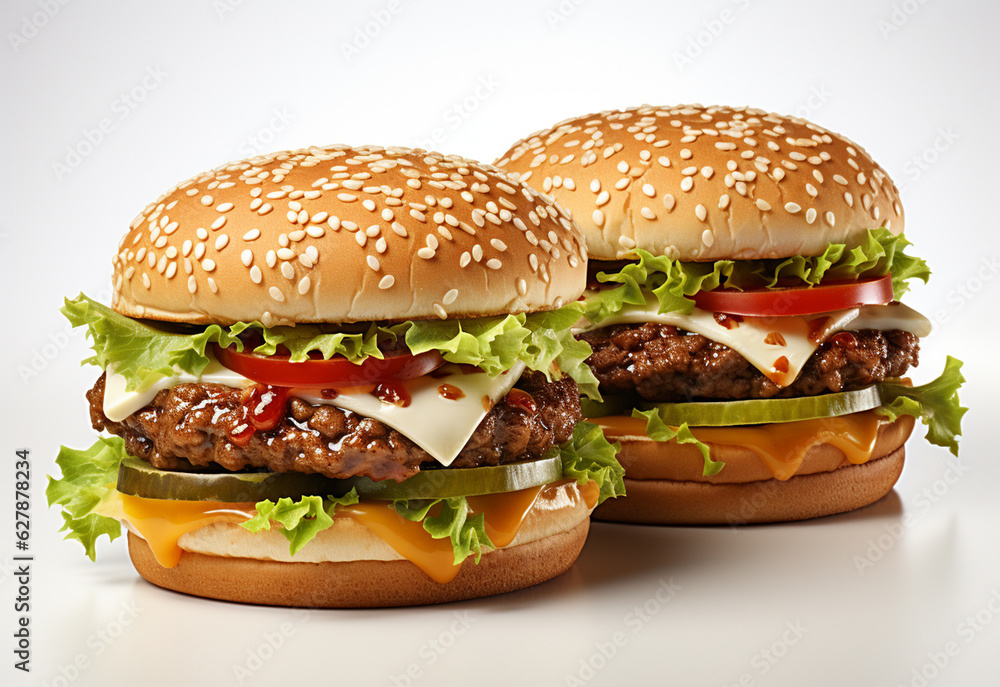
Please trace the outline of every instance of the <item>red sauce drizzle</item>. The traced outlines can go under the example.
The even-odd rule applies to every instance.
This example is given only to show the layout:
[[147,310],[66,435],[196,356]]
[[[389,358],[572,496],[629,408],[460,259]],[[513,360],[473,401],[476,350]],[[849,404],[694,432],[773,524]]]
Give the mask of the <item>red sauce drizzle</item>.
[[510,390],[506,397],[506,402],[514,407],[523,409],[530,413],[536,412],[537,406],[532,396],[523,390],[514,388]]
[[828,342],[832,345],[839,346],[849,350],[853,350],[857,348],[859,344],[856,336],[852,332],[846,331],[841,331],[828,339]]
[[458,400],[465,397],[464,392],[459,388],[449,384],[441,384],[437,389],[440,396],[449,400]]
[[371,393],[383,403],[405,408],[409,406],[411,402],[411,398],[404,385],[398,382],[390,381],[385,381],[377,384]]
[[809,340],[814,343],[820,343],[821,335],[822,332],[825,328],[830,318],[826,317],[820,317],[809,321],[808,326],[809,326],[808,337]]
[[320,393],[321,397],[325,399],[330,400],[336,399],[339,395],[339,393],[336,389],[328,388],[326,389],[322,389]]
[[289,388],[255,384],[242,392],[236,420],[227,433],[228,439],[238,446],[247,446],[256,431],[270,431],[279,425],[284,416]]
[[714,312],[713,316],[716,322],[727,329],[733,329],[738,327],[739,323],[743,321],[743,317],[737,315],[718,312]]

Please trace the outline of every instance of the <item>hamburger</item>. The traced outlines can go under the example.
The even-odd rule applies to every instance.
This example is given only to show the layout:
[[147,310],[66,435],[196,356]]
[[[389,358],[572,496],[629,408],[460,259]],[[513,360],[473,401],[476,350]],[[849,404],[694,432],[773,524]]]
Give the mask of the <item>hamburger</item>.
[[113,540],[126,526],[130,558],[141,576],[160,587],[211,598],[282,606],[351,607],[418,605],[484,596],[524,588],[561,574],[575,561],[587,536],[591,509],[605,498],[622,494],[622,470],[600,428],[582,421],[580,392],[596,395],[596,379],[584,363],[591,349],[568,331],[581,314],[578,299],[586,285],[586,253],[581,233],[559,206],[492,166],[420,150],[335,145],[268,154],[223,165],[173,187],[136,216],[113,258],[113,293],[110,308],[82,295],[67,300],[62,311],[74,326],[86,327],[101,374],[86,396],[94,429],[108,433],[87,450],[62,449],[57,460],[63,476],[49,479],[48,502],[62,507],[67,537],[81,541],[92,560],[100,536]]
[[628,497],[599,507],[595,518],[643,523],[732,524],[798,520],[848,511],[873,503],[891,490],[903,468],[904,444],[918,419],[928,426],[927,440],[957,453],[962,413],[957,393],[962,380],[959,361],[949,358],[942,375],[924,386],[912,386],[905,376],[918,361],[919,339],[930,332],[930,321],[899,301],[915,278],[926,282],[931,272],[924,261],[907,253],[903,208],[894,182],[861,146],[806,120],[749,108],[692,106],[627,108],[572,118],[518,142],[495,163],[551,197],[572,213],[587,240],[591,274],[577,335],[595,350],[588,361],[599,382],[603,403],[585,402],[585,414],[620,444]]

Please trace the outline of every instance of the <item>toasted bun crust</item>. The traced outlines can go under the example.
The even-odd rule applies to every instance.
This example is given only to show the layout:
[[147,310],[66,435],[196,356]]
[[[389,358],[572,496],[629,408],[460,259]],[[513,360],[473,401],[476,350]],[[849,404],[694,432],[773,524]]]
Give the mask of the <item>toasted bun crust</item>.
[[542,491],[528,513],[515,539],[505,548],[485,551],[479,564],[467,558],[454,581],[442,584],[435,582],[417,566],[401,556],[364,526],[350,518],[337,519],[291,559],[287,541],[276,529],[252,534],[235,524],[219,522],[183,535],[179,542],[183,552],[177,567],[160,567],[143,538],[129,531],[129,552],[138,574],[158,586],[203,597],[269,605],[329,607],[368,607],[422,605],[492,595],[534,585],[565,572],[577,558],[586,539],[591,511],[575,482],[568,482]]
[[516,143],[496,164],[550,195],[571,212],[584,233],[591,259],[632,259],[636,248],[686,261],[771,258],[821,254],[829,242],[856,244],[867,230],[884,226],[896,233],[903,232],[904,220],[897,187],[865,150],[848,139],[802,119],[744,107],[689,105],[663,108],[648,106],[596,113],[567,120]]
[[124,315],[190,323],[225,323],[260,320],[266,325],[301,322],[340,322],[481,316],[548,309],[577,299],[586,282],[585,250],[581,234],[561,207],[498,169],[458,157],[408,149],[335,145],[269,154],[227,164],[176,185],[136,216],[113,261],[113,307]]
[[158,564],[145,541],[130,532],[128,536],[130,557],[138,573],[151,583],[172,590],[203,597],[264,605],[341,608],[409,606],[448,602],[498,594],[525,588],[548,580],[565,572],[579,556],[589,531],[589,519],[585,519],[570,530],[528,543],[485,553],[478,565],[467,559],[455,579],[445,585],[436,582],[407,560],[364,560],[317,563],[292,563],[214,556],[185,552],[177,566],[165,569]]
[[742,447],[709,443],[712,459],[725,461],[726,466],[717,476],[702,476],[703,458],[693,445],[657,442],[645,437],[615,437],[624,445],[618,459],[626,469],[626,497],[608,501],[597,508],[593,517],[603,520],[657,524],[745,524],[800,520],[850,511],[873,503],[891,491],[902,469],[904,454],[903,446],[914,426],[914,417],[903,416],[880,427],[871,459],[867,463],[856,465],[848,462],[842,451],[828,444],[815,445],[807,453],[797,474],[785,482],[775,479],[754,452]]

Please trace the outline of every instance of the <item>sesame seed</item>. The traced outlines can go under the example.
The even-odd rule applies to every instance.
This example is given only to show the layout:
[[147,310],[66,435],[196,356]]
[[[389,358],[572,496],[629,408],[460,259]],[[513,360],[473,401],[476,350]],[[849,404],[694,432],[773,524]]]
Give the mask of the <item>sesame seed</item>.
[[645,206],[640,209],[641,216],[648,220],[655,220],[656,218],[655,212],[649,207]]
[[257,265],[253,265],[255,266],[251,267],[250,274],[251,280],[256,284],[260,284],[262,280],[262,273],[260,269]]
[[283,260],[291,260],[295,258],[295,252],[288,248],[279,248],[276,253],[276,258]]
[[603,191],[596,197],[595,203],[598,207],[602,206],[607,203],[610,199],[610,195],[607,191]]
[[624,236],[620,236],[618,241],[620,246],[628,250],[635,248],[636,244],[635,240],[629,237]]
[[596,178],[591,181],[589,189],[593,193],[597,193],[600,191],[601,185],[600,181]]
[[763,199],[757,199],[754,204],[761,210],[766,212],[771,210],[771,205]]
[[799,204],[792,202],[788,202],[784,205],[784,209],[788,212],[792,214],[798,213],[801,209],[801,206]]
[[696,204],[695,211],[696,217],[703,222],[707,219],[707,210],[704,205],[700,204]]
[[815,220],[817,216],[817,211],[813,208],[809,208],[806,212],[806,220],[808,224],[812,224]]
[[284,277],[290,280],[294,279],[295,274],[293,266],[288,262],[282,262],[280,269],[281,272]]
[[262,216],[267,214],[273,210],[273,206],[269,203],[265,203],[258,209],[257,213]]
[[604,213],[600,210],[594,210],[592,216],[593,221],[598,227],[602,227],[604,223]]
[[300,295],[305,295],[310,289],[311,285],[311,281],[310,276],[306,275],[299,281],[297,289]]
[[660,156],[657,160],[658,164],[664,167],[670,167],[670,159],[666,156]]
[[215,210],[220,213],[229,211],[233,209],[234,205],[230,202],[225,202],[216,206]]
[[432,308],[437,316],[441,319],[447,319],[447,313],[443,307],[439,303],[434,303]]
[[663,202],[668,212],[672,211],[675,205],[675,200],[673,195],[668,193],[664,195]]
[[250,249],[245,249],[241,254],[241,260],[244,265],[248,267],[252,264],[253,260],[253,253]]
[[213,197],[210,195],[204,195],[200,200],[201,204],[207,206],[211,206],[214,201]]
[[421,258],[426,259],[430,259],[435,256],[435,252],[432,248],[425,246],[417,251],[417,255]]
[[441,301],[446,305],[451,305],[457,298],[459,294],[458,290],[453,288],[446,293]]
[[196,231],[196,235],[201,241],[207,240],[208,236],[208,231],[202,227],[199,227]]
[[459,261],[460,267],[465,268],[471,261],[471,254],[466,250],[461,256]]
[[380,280],[378,285],[380,289],[385,290],[390,288],[394,285],[395,279],[392,275],[386,275]]
[[283,293],[275,286],[271,286],[268,292],[271,298],[279,302],[284,302],[285,298]]
[[373,255],[368,255],[366,258],[368,266],[374,271],[379,271],[381,267],[379,260]]
[[216,267],[216,263],[211,259],[205,259],[201,264],[203,270],[207,272],[213,271]]
[[197,289],[197,282],[193,275],[189,277],[187,285],[188,291],[192,294],[196,293]]
[[805,186],[806,191],[810,196],[815,197],[819,194],[817,190],[812,184],[808,183]]
[[647,183],[642,185],[642,190],[644,194],[651,198],[656,196],[656,192],[654,187],[651,184]]
[[216,251],[220,251],[225,248],[229,241],[229,237],[225,234],[220,234],[217,238],[214,245]]
[[519,277],[516,281],[516,285],[517,293],[522,297],[526,295],[527,289],[527,283],[524,279]]
[[226,224],[226,218],[224,215],[219,217],[212,223],[211,228],[214,230],[218,230]]
[[707,247],[711,247],[714,243],[714,235],[710,229],[706,229],[702,234],[702,241]]
[[826,221],[831,227],[835,227],[835,214],[831,211],[827,211],[824,216]]
[[693,156],[690,150],[686,148],[680,150],[680,157],[683,159],[689,159]]
[[681,182],[680,187],[682,191],[688,192],[692,189],[693,185],[693,178],[689,176],[683,178]]

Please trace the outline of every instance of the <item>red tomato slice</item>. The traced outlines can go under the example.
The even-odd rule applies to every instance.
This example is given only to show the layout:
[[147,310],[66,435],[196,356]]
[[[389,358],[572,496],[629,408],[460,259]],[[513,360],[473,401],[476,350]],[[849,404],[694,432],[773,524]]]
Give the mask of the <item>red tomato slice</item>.
[[328,360],[314,359],[292,363],[287,355],[260,356],[249,352],[238,352],[231,348],[223,348],[213,344],[216,357],[222,365],[258,383],[284,387],[317,388],[333,388],[354,387],[377,384],[384,381],[397,381],[410,379],[427,374],[445,363],[439,351],[429,351],[415,355],[406,352],[388,353],[384,359],[368,358],[358,366],[339,355]]
[[700,292],[692,296],[697,306],[703,310],[747,316],[789,316],[815,314],[856,307],[867,304],[885,304],[894,300],[891,275],[857,282],[828,284],[805,288],[766,289],[745,291],[722,289]]

